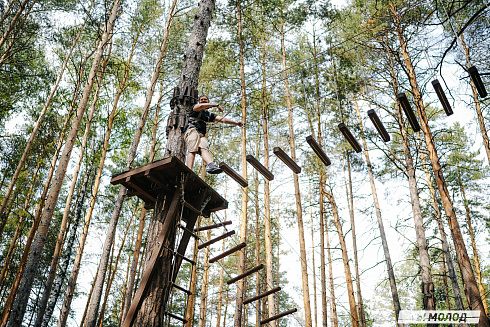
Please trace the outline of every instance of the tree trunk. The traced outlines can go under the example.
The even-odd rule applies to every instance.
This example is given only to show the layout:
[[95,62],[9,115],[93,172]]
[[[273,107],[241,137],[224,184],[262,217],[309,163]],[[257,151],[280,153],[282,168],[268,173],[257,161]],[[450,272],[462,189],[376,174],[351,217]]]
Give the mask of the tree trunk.
[[[200,299],[201,297],[200,310],[200,314],[199,318],[198,327],[206,327],[206,319],[208,299],[209,270],[210,266],[209,264],[210,252],[210,246],[206,247],[203,261],[204,265],[203,270],[203,276],[202,281]],[[206,234],[206,241],[209,241],[211,238],[211,230],[208,230]],[[210,220],[208,218],[208,223]]]
[[[197,264],[196,265],[192,265],[190,277],[190,285],[189,290],[191,294],[189,295],[186,308],[186,315],[187,323],[183,327],[193,327],[194,313],[195,301],[197,285]],[[197,263],[198,258],[198,243],[196,240],[194,244],[193,257],[193,261]],[[201,217],[198,217],[197,226],[199,229],[201,221]],[[197,233],[198,237],[200,232]]]
[[57,79],[44,105],[34,126],[29,139],[27,143],[22,156],[18,164],[15,172],[11,180],[7,190],[0,206],[0,218],[4,211],[8,201],[11,193],[15,185],[19,175],[26,161],[33,142],[36,135],[40,127],[43,120],[45,114],[52,100],[60,82],[72,53],[74,48],[78,42],[87,20],[91,11],[92,6],[94,1],[92,1],[88,10],[84,21],[71,45],[70,49],[67,54],[57,78]]
[[444,177],[428,122],[424,107],[423,101],[418,86],[413,65],[409,54],[407,48],[399,16],[393,4],[391,4],[390,9],[393,15],[397,30],[398,38],[409,80],[411,85],[416,107],[420,117],[421,125],[434,174],[443,205],[447,216],[460,268],[465,289],[470,301],[470,308],[473,310],[480,310],[480,316],[479,325],[482,327],[490,327],[490,322],[485,312],[480,296],[474,273],[472,269],[471,265],[464,241]]
[[[23,12],[29,1],[30,0],[25,0],[20,3],[18,10],[10,22],[7,28],[4,32],[3,34],[0,38],[0,48],[2,48],[7,39],[14,28],[18,20]],[[37,0],[33,0],[33,5],[36,1]],[[2,64],[0,61],[0,68]]]
[[[354,210],[354,205],[353,192],[350,159],[349,153],[346,150],[345,154],[347,163],[348,181],[346,181],[346,190],[348,201],[348,207],[350,216],[351,230],[353,242],[355,277],[356,275],[356,284],[358,303],[358,311],[360,320],[359,322],[362,327],[366,327],[366,322],[360,284],[360,279],[357,249],[357,242],[355,229]],[[344,180],[345,178],[345,165],[344,167]]]
[[339,217],[336,203],[334,198],[332,194],[328,192],[325,192],[325,195],[328,199],[331,205],[333,213],[334,221],[338,234],[341,248],[344,267],[346,279],[346,285],[348,293],[349,302],[352,326],[357,327],[359,326],[359,320],[357,312],[353,286],[352,279],[346,245],[345,239]]
[[[325,232],[327,252],[329,267],[329,272],[330,292],[330,296],[332,315],[331,313],[332,319],[332,323],[334,327],[338,327],[338,319],[336,305],[335,294],[335,290],[334,283],[332,258],[331,256],[329,236],[328,231],[328,226],[323,226],[327,228],[325,228]],[[323,189],[323,193],[326,197],[327,196],[327,192]],[[327,310],[325,306],[324,310]],[[325,324],[326,326],[326,322],[324,322]]]
[[[245,126],[247,116],[246,114],[247,104],[245,84],[244,52],[244,48],[242,32],[242,15],[241,2],[237,0],[236,5],[237,9],[239,50],[240,79],[241,91],[241,102],[242,122]],[[248,187],[241,188],[241,208],[240,231],[240,242],[246,242],[247,238],[247,227]],[[237,283],[236,305],[235,310],[234,327],[242,327],[242,316],[244,292],[246,286],[245,279],[241,279]],[[246,145],[246,127],[241,128],[241,172],[243,178],[247,179]],[[238,272],[236,273],[239,275],[245,273],[245,263],[246,249],[243,249],[239,254]]]
[[459,170],[459,163],[457,168],[458,182],[463,199],[466,215],[468,227],[468,231],[470,235],[471,242],[473,251],[473,256],[478,282],[478,286],[483,306],[484,306],[486,315],[488,315],[488,307],[486,297],[486,293],[484,287],[480,266],[480,262],[476,245],[474,232],[472,226],[470,210],[468,202],[466,198],[465,190],[462,182],[461,177]]
[[[224,278],[224,265],[221,265],[220,269],[220,273],[219,282],[220,282],[219,286],[217,310],[216,327],[220,327],[221,318],[221,314],[223,301]],[[222,253],[225,252],[225,240],[223,240],[222,245]]]
[[[314,318],[315,326],[316,327],[318,326],[317,315],[318,315],[317,308],[317,294],[316,277],[315,252],[314,232],[313,211],[313,207],[314,206],[310,205],[310,210],[311,232],[311,239],[312,243],[311,254],[312,260],[313,294],[314,314]],[[313,198],[312,199],[311,189],[311,184],[310,182],[309,194],[310,192],[309,197],[310,203],[311,205]]]
[[[296,203],[296,209],[298,226],[302,276],[303,299],[305,314],[305,321],[306,327],[312,327],[309,289],[307,267],[307,263],[305,242],[303,221],[299,179],[297,174],[293,174]],[[284,21],[282,17],[282,8],[281,11],[280,29],[281,37],[282,65],[283,78],[285,85],[286,101],[288,112],[289,138],[291,157],[295,162],[296,160],[295,145],[293,123],[291,99],[287,74],[286,57],[284,26]]]
[[[254,169],[253,173],[254,179],[254,195],[255,217],[255,253],[256,259],[255,266],[258,266],[261,262],[260,247],[261,249],[260,234],[260,219],[259,196],[259,184],[258,171]],[[256,295],[261,294],[261,269],[256,274],[256,280],[255,291]],[[255,307],[256,319],[256,326],[260,326],[261,314],[260,305],[260,301]],[[256,157],[259,158],[259,141],[258,139],[260,130],[257,131],[256,152]],[[260,126],[257,127],[260,129]]]

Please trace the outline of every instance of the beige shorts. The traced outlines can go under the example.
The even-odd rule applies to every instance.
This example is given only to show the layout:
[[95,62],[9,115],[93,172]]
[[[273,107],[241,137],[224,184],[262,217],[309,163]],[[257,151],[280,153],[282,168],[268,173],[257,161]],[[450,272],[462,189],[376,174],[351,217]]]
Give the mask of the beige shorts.
[[194,128],[189,128],[184,135],[184,139],[187,147],[188,152],[195,152],[200,153],[200,148],[204,149],[209,150],[209,144],[207,138],[201,134]]

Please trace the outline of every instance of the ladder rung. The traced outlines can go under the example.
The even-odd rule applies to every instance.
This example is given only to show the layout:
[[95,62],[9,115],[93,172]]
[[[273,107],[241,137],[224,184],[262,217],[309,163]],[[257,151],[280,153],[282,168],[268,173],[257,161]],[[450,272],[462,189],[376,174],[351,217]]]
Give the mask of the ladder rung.
[[236,277],[229,280],[227,282],[228,285],[232,284],[262,269],[263,269],[264,265],[262,264],[259,265],[251,269],[240,275],[236,276]]
[[197,228],[194,229],[194,233],[195,232],[203,231],[216,228],[227,225],[231,225],[232,223],[232,221],[225,221],[223,222],[211,225],[201,227]]
[[184,323],[184,324],[188,322],[187,321],[186,319],[181,317],[168,312],[164,312],[164,314],[168,315],[170,317],[180,321]]
[[246,158],[247,162],[248,162],[268,180],[271,181],[274,179],[274,175],[264,166],[253,156],[251,155],[247,155]]
[[285,312],[281,313],[277,315],[264,320],[260,322],[260,325],[262,325],[278,319],[287,315],[297,312],[297,308],[295,308],[290,310],[289,310]]
[[196,262],[175,251],[174,250],[170,249],[167,247],[164,248],[169,251],[173,254],[180,257],[184,260],[192,264],[192,265],[196,265]]
[[281,287],[277,287],[251,298],[244,301],[243,303],[244,305],[258,300],[269,295],[277,292],[281,290]]
[[199,239],[199,237],[194,233],[192,231],[185,227],[181,224],[179,222],[178,227],[180,228],[191,235],[193,237],[196,239]]
[[201,249],[210,245],[225,238],[235,234],[235,231],[233,230],[231,231],[226,233],[211,240],[201,244],[198,247],[198,249]]
[[183,288],[179,286],[172,282],[171,281],[172,286],[177,289],[187,294],[187,295],[191,295],[192,293],[190,291]]
[[227,163],[222,162],[219,164],[219,168],[221,169],[229,176],[233,179],[243,187],[248,187],[248,183],[246,179],[245,179],[230,167],[226,164]]
[[209,260],[209,263],[213,263],[235,252],[240,250],[245,247],[246,247],[246,243],[244,242],[230,249],[215,257]]

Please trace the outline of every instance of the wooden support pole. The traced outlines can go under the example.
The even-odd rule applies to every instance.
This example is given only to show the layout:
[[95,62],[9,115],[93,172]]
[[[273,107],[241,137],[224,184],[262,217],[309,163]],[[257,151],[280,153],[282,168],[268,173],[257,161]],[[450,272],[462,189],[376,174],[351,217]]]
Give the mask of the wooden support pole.
[[209,260],[210,263],[213,263],[229,255],[246,247],[246,242],[243,242],[238,245],[230,249],[215,257]]
[[244,305],[258,300],[271,294],[273,294],[281,290],[281,287],[277,287],[251,298],[244,301],[243,303]]
[[273,152],[276,156],[284,162],[291,170],[297,174],[301,173],[301,167],[291,158],[279,147],[274,147]]
[[289,310],[285,312],[281,313],[277,315],[264,320],[260,322],[260,325],[263,325],[275,320],[276,320],[290,314],[297,312],[297,308],[296,308]]
[[307,144],[308,143],[315,153],[319,158],[325,165],[325,166],[329,166],[331,163],[331,162],[329,158],[320,146],[312,136],[313,135],[310,135],[306,137]]
[[338,126],[338,127],[346,140],[347,140],[354,150],[358,153],[362,151],[362,149],[360,145],[356,139],[344,123],[340,123]]
[[247,162],[248,162],[268,180],[271,181],[274,179],[274,175],[264,166],[253,156],[251,155],[247,155],[246,158]]
[[376,129],[380,135],[384,142],[388,142],[391,139],[389,134],[378,116],[374,110],[375,109],[371,109],[367,112],[369,117]]
[[260,270],[263,269],[264,265],[262,264],[259,265],[249,270],[244,273],[233,278],[227,281],[227,284],[230,285]]
[[210,241],[203,243],[198,246],[198,249],[201,249],[206,247],[210,245],[215,243],[216,242],[228,237],[235,234],[235,231],[233,230],[231,231],[226,233],[222,235],[210,240]]
[[396,96],[403,109],[414,132],[419,132],[421,128],[411,107],[407,97],[406,97],[405,93],[400,93]]
[[187,321],[186,319],[181,317],[168,312],[164,312],[164,314],[172,318],[180,321],[184,323],[184,324],[188,322]]
[[219,163],[219,168],[223,170],[224,172],[238,183],[243,187],[248,187],[248,182],[240,175],[225,163],[224,162],[220,162],[222,163]]
[[227,225],[231,225],[232,223],[232,221],[225,221],[223,222],[211,225],[201,227],[197,228],[194,229],[195,232],[203,231],[220,227]]

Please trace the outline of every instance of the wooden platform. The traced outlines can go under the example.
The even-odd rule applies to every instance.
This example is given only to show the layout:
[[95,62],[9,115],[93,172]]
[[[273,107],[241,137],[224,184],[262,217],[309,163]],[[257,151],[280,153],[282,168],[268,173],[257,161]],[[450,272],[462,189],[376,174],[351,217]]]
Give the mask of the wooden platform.
[[204,188],[208,189],[208,193],[211,197],[203,211],[203,216],[209,216],[211,212],[228,208],[228,202],[198,176],[181,161],[175,157],[169,157],[119,174],[113,175],[110,183],[114,185],[121,184],[127,188],[127,195],[132,196],[136,195],[145,202],[147,209],[153,209],[158,195],[163,194],[173,195],[178,185],[180,185],[183,172],[185,175],[186,180],[185,193],[185,200],[191,202],[194,197],[198,196],[200,190]]

